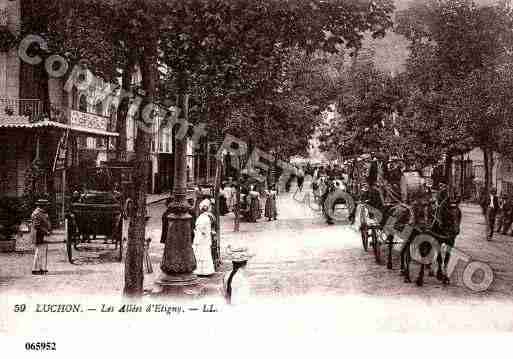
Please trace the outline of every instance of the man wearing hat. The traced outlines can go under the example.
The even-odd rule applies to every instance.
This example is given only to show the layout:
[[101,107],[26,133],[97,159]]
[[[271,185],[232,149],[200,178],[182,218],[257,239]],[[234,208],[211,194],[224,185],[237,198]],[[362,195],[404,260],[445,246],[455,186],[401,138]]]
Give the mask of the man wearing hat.
[[499,210],[499,204],[500,206],[499,200],[496,189],[492,188],[489,193],[483,197],[481,205],[485,214],[485,216],[487,227],[487,240],[492,240],[495,225],[495,221],[497,213]]
[[437,198],[438,203],[444,203],[449,201],[449,195],[447,181],[444,179],[439,181],[439,192]]
[[246,269],[248,261],[252,256],[248,254],[247,249],[245,248],[232,249],[229,245],[228,250],[228,255],[232,262],[233,266],[232,271],[226,274],[223,279],[224,296],[228,304],[234,305],[247,304],[250,297],[250,288],[249,281],[247,277]]
[[32,237],[36,248],[34,258],[32,270],[32,274],[37,275],[47,274],[47,260],[48,244],[45,240],[45,236],[49,235],[51,231],[51,226],[47,210],[50,201],[43,199],[39,199],[36,203],[36,207],[31,216],[32,222]]

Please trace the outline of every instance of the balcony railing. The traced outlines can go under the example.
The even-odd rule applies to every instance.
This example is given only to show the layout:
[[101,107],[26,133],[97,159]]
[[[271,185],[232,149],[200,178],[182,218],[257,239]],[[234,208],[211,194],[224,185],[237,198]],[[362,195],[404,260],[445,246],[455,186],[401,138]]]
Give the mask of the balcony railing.
[[45,120],[49,120],[54,122],[103,131],[115,132],[116,128],[116,116],[107,117],[102,115],[80,111],[72,109],[37,99],[18,99],[0,98],[0,118],[26,116],[31,123]]
[[41,100],[37,99],[16,99],[0,98],[0,116],[27,116],[32,121],[40,117],[43,112],[43,104]]

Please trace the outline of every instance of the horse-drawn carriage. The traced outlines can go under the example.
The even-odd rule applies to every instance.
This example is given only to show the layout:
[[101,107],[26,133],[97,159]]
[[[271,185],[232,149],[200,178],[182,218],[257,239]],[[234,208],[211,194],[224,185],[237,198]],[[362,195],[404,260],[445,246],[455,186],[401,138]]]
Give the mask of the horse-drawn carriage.
[[355,223],[361,234],[363,249],[367,251],[370,244],[377,263],[382,264],[386,262],[388,268],[392,270],[392,252],[397,249],[400,254],[400,267],[406,283],[411,281],[412,264],[416,262],[420,267],[416,281],[417,286],[423,285],[425,266],[431,266],[435,259],[438,266],[437,278],[445,283],[449,282],[447,267],[450,256],[449,250],[443,253],[442,248],[452,247],[459,230],[461,215],[457,201],[451,201],[446,188],[441,188],[437,191],[430,188],[431,181],[416,171],[407,171],[396,165],[402,161],[386,161],[375,159],[367,159],[369,172],[360,177],[353,176],[353,187],[361,190],[353,196],[358,199]]
[[70,211],[66,217],[65,223],[66,245],[68,259],[70,263],[73,263],[73,251],[79,252],[93,241],[99,240],[106,244],[113,244],[118,253],[118,260],[122,261],[123,246],[122,233],[123,229],[122,208],[120,199],[112,192],[88,191],[75,198],[70,207]]
[[[88,169],[87,179],[81,191],[74,191],[65,222],[65,238],[68,261],[73,264],[75,252],[95,249],[93,250],[105,249],[105,245],[114,245],[114,250],[117,255],[117,260],[122,261],[123,251],[123,196],[121,192],[115,190],[116,181],[108,167],[101,167]],[[97,245],[92,248],[92,242],[100,242],[102,246]]]
[[328,224],[334,224],[335,220],[340,220],[344,221],[351,220],[354,209],[352,205],[354,203],[348,191],[348,177],[342,170],[338,171],[328,170],[327,172],[322,172],[312,180],[312,188],[313,200],[317,207],[320,209]]

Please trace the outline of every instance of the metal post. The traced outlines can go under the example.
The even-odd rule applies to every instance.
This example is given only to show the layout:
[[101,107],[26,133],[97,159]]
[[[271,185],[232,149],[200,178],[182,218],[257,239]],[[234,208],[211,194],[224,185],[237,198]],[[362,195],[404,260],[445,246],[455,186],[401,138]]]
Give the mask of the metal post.
[[240,205],[241,195],[240,197],[241,185],[240,183],[241,179],[241,161],[240,157],[237,157],[238,162],[237,163],[237,178],[236,197],[234,225],[234,230],[235,232],[239,232],[240,228]]
[[66,197],[65,199],[66,193],[66,168],[64,167],[62,171],[62,219],[64,222],[65,216],[65,209]]
[[209,181],[210,175],[210,143],[207,142],[206,145],[206,183],[210,182]]
[[[184,287],[196,283],[196,276],[192,273],[196,268],[196,262],[192,247],[192,217],[189,213],[190,207],[187,201],[187,180],[186,175],[187,153],[187,137],[183,138],[176,138],[175,147],[174,182],[171,202],[166,212],[167,216],[163,218],[163,226],[166,231],[164,252],[160,268],[163,272],[157,283],[166,292],[170,294],[181,295]],[[185,116],[185,120],[188,121],[188,95],[182,94],[179,99],[179,103],[183,106],[183,112]]]

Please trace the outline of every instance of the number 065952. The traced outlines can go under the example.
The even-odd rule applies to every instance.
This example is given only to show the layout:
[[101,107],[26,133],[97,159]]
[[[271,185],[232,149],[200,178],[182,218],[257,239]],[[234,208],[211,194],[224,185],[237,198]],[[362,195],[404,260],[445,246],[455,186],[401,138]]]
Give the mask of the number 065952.
[[26,342],[25,345],[25,349],[29,351],[55,351],[56,349],[56,343],[54,342]]

